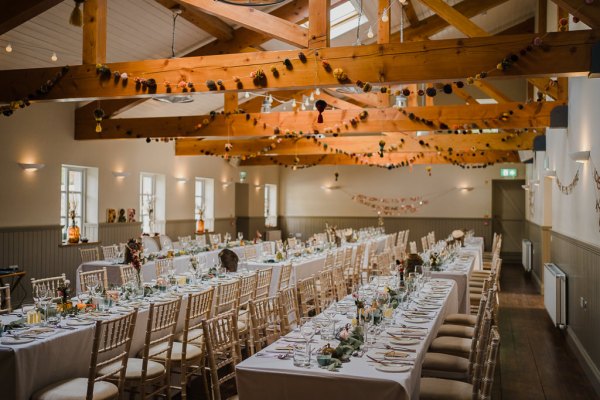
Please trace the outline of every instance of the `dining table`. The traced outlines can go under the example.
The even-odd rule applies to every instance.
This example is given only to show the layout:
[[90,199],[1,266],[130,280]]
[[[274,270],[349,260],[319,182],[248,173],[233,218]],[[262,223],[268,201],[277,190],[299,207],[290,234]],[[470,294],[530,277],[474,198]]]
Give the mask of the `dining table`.
[[[294,346],[303,346],[305,342],[296,329],[240,363],[236,367],[237,387],[240,400],[295,400],[314,399],[343,400],[361,398],[389,400],[418,399],[421,365],[426,352],[445,316],[458,311],[458,294],[456,281],[436,278],[425,284],[421,293],[409,303],[405,310],[397,310],[393,316],[393,322],[375,335],[375,343],[369,343],[350,357],[350,361],[333,370],[320,367],[315,360],[315,350],[328,345],[335,348],[340,342],[336,339],[324,341],[318,333],[311,341],[310,366],[295,366],[293,360]],[[338,311],[343,303],[351,306],[346,314],[337,311],[334,318],[336,325],[342,327],[355,321],[356,308],[352,309],[353,299],[349,296],[336,306]],[[323,318],[322,313],[312,319]]]

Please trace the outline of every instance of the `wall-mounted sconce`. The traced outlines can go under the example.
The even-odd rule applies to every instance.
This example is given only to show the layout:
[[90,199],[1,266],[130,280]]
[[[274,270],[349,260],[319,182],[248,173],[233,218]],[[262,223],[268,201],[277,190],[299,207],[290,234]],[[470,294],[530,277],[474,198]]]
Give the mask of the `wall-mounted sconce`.
[[590,157],[590,151],[579,151],[577,152],[573,152],[569,155],[571,159],[579,163],[584,163],[588,161]]
[[540,181],[538,180],[531,180],[530,179],[529,184],[531,188],[531,185],[535,186],[539,186]]
[[544,175],[547,177],[552,178],[556,178],[556,170],[546,169],[544,171]]
[[524,184],[526,185],[521,185],[521,186],[524,190],[529,191],[530,189],[530,185],[528,184]]
[[18,163],[18,164],[23,170],[28,171],[36,171],[44,168],[45,166],[45,164],[39,163]]
[[187,178],[183,177],[175,177],[175,180],[179,183],[185,183],[189,180]]
[[337,190],[341,189],[341,186],[339,185],[321,185],[321,189],[326,190]]
[[113,176],[116,178],[124,179],[126,177],[130,176],[130,172],[120,171],[112,171]]
[[225,188],[227,188],[235,183],[231,180],[227,180],[227,181],[222,182],[222,186]]
[[458,187],[457,189],[462,191],[465,192],[469,192],[475,189],[473,188],[475,187],[467,186],[461,186],[463,187]]
[[256,184],[254,186],[256,190],[259,190],[264,187],[264,185]]

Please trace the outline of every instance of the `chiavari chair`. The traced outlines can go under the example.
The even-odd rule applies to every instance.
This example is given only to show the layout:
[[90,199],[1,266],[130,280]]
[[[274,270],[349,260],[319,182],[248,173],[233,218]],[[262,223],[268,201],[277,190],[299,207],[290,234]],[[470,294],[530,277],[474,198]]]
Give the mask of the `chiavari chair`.
[[297,282],[298,296],[298,301],[300,309],[300,317],[310,317],[319,314],[320,310],[319,305],[319,301],[316,287],[315,276],[310,277]]
[[298,293],[295,286],[291,286],[279,291],[280,301],[280,309],[282,325],[282,334],[285,335],[300,325],[300,314],[298,302]]
[[11,298],[10,285],[8,284],[3,285],[5,286],[0,286],[0,315],[9,313],[12,311],[11,302]]
[[155,269],[156,277],[164,276],[169,274],[169,270],[170,271],[174,269],[174,262],[173,258],[166,258],[162,259],[157,259],[155,262]]
[[333,274],[332,269],[327,269],[320,272],[318,276],[319,282],[319,306],[322,311],[330,305],[335,301],[335,290],[333,282]]
[[282,331],[282,323],[280,310],[281,308],[279,296],[274,296],[258,300],[251,300],[249,304],[250,308],[251,324],[253,347],[255,351],[259,351],[271,344],[281,337]]
[[98,248],[94,247],[95,248],[81,249],[80,250],[80,254],[82,262],[83,263],[95,261],[97,261],[100,259],[99,254]]
[[53,277],[39,279],[31,278],[32,293],[36,293],[40,287],[44,287],[51,291],[57,297],[57,289],[60,287],[65,285],[66,277],[64,273],[60,275]]
[[280,291],[290,286],[290,284],[292,276],[293,268],[291,263],[284,265],[280,268],[280,273],[278,279],[277,290]]
[[244,246],[244,252],[245,260],[248,261],[255,261],[257,258],[257,251],[256,246],[250,245],[248,246]]
[[270,268],[262,269],[257,271],[257,285],[255,297],[256,299],[260,299],[265,298],[269,296],[270,288],[272,279],[273,269],[272,267],[268,267]]
[[102,251],[104,260],[113,260],[117,259],[119,250],[119,247],[116,245],[111,245],[109,246],[101,246]]
[[[71,399],[117,399],[121,397],[126,377],[126,372],[128,365],[128,356],[134,331],[137,314],[137,308],[132,312],[120,317],[108,320],[96,321],[89,368],[87,378],[73,378],[52,384],[38,391],[31,398],[38,400]],[[102,357],[105,353],[110,353],[110,357]]]
[[342,268],[333,268],[332,273],[333,284],[335,291],[335,298],[339,301],[346,297],[348,293],[345,276],[344,277],[344,272]]
[[101,267],[103,268],[99,269],[83,272],[85,271],[80,271],[79,275],[80,281],[80,286],[82,291],[88,291],[90,286],[95,286],[93,283],[100,286],[104,289],[108,289],[108,278],[107,271],[106,267]]
[[129,265],[121,265],[120,267],[119,265],[121,281],[123,285],[129,282],[133,281],[137,279],[137,272],[133,266]]

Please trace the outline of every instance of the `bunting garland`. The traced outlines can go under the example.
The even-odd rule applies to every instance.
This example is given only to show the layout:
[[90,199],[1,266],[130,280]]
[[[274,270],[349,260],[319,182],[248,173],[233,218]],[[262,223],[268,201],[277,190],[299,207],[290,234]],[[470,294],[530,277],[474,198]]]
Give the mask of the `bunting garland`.
[[403,198],[379,198],[360,194],[352,195],[352,200],[358,203],[377,211],[378,215],[383,216],[392,216],[413,213],[417,212],[419,208],[428,204],[428,201],[423,199],[421,196]]
[[592,165],[594,169],[593,180],[594,178],[595,198],[595,209],[598,214],[598,219],[599,229],[600,231],[600,175],[598,171],[592,162]]
[[576,173],[571,182],[567,185],[563,185],[557,175],[556,179],[556,183],[558,188],[563,194],[568,195],[572,194],[572,193],[574,189],[577,185],[579,181],[579,171],[580,173],[579,167]]

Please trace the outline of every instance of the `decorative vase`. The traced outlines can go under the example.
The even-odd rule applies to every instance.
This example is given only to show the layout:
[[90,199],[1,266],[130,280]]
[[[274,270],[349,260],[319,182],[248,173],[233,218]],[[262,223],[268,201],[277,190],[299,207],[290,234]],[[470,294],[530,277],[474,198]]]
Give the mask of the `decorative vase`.
[[140,271],[138,271],[136,275],[136,287],[135,289],[137,298],[143,298],[144,296],[144,285],[142,281]]
[[196,225],[196,233],[201,234],[203,234],[205,231],[205,227],[204,220],[202,219],[198,219]]
[[80,239],[80,228],[76,225],[74,219],[71,226],[68,229],[67,233],[68,239],[68,243],[70,243],[74,244],[79,243]]

